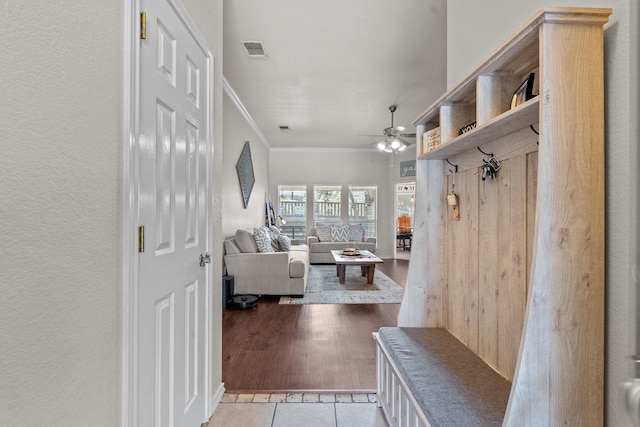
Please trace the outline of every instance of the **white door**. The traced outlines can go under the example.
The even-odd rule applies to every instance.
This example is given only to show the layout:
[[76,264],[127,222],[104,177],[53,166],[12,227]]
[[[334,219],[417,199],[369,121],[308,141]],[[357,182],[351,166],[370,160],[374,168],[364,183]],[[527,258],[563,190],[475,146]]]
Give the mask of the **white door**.
[[211,112],[209,90],[212,61],[208,49],[194,34],[181,9],[176,7],[171,0],[141,0],[141,8],[146,14],[146,39],[140,40],[139,150],[138,155],[139,177],[138,206],[139,224],[145,227],[145,251],[139,255],[139,277],[137,327],[138,348],[137,365],[137,425],[160,427],[197,427],[205,420],[206,361],[209,300],[208,280],[210,267],[199,259],[209,251],[208,232],[210,197],[208,182],[211,147],[210,128]]

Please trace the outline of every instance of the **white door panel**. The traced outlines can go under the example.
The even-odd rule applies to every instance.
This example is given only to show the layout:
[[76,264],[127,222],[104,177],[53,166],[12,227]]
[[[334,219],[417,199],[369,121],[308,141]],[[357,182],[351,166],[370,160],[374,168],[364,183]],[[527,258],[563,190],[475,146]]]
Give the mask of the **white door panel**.
[[139,258],[138,327],[138,426],[198,427],[206,418],[205,386],[206,322],[209,310],[207,281],[209,265],[200,266],[200,255],[208,252],[207,225],[209,201],[208,183],[210,143],[209,78],[211,59],[207,50],[193,35],[178,9],[169,0],[153,1],[143,0],[140,5],[147,17],[147,38],[140,41],[139,188],[139,223],[145,227],[145,250]]

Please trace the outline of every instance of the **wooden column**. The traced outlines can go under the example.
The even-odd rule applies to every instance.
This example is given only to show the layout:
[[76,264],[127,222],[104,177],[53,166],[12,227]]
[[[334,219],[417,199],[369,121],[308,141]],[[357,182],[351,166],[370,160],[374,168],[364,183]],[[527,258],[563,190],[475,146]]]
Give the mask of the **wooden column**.
[[608,21],[609,9],[572,9],[552,8],[541,15],[540,46],[541,101],[536,220],[530,289],[522,341],[510,399],[504,422],[504,426],[545,426],[558,425],[596,426],[604,424],[604,311],[605,307],[604,246],[604,128],[603,25]]
[[[443,192],[445,179],[443,161],[436,161],[418,160],[416,166],[416,194],[415,205],[416,219],[414,223],[414,228],[411,252],[412,259],[409,265],[406,288],[398,317],[398,326],[423,327],[444,327],[444,280],[443,273],[444,255],[444,224],[443,213],[446,209]],[[424,125],[418,125],[416,134],[421,136],[424,131]]]

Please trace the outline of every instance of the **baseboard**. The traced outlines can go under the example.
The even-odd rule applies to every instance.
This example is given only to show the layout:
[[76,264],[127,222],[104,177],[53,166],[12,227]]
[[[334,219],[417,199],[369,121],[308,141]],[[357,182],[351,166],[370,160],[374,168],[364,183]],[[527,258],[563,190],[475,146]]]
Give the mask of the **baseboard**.
[[208,419],[210,419],[213,415],[219,404],[221,402],[225,392],[225,387],[223,382],[221,382],[218,387],[214,392],[211,397],[211,401],[209,407],[209,414]]

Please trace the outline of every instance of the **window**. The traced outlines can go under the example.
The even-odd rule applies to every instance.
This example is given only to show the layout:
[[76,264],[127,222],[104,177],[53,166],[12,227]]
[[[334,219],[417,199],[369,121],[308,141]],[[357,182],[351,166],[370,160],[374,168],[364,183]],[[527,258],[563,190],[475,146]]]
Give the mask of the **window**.
[[324,223],[341,223],[341,186],[314,186],[314,221]]
[[349,186],[349,206],[348,219],[349,223],[361,223],[365,228],[367,237],[377,237],[376,215],[377,211],[376,205],[377,199],[377,186]]
[[305,185],[278,185],[279,209],[279,214],[282,220],[280,227],[283,233],[292,239],[300,239],[304,240],[306,237],[306,210],[307,188]]

